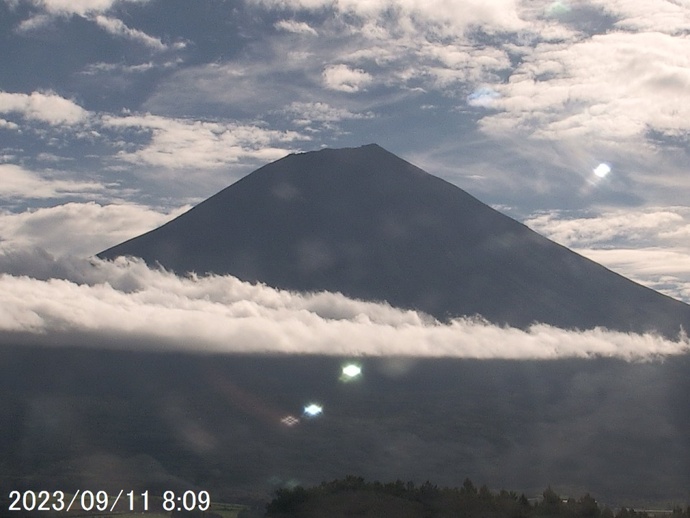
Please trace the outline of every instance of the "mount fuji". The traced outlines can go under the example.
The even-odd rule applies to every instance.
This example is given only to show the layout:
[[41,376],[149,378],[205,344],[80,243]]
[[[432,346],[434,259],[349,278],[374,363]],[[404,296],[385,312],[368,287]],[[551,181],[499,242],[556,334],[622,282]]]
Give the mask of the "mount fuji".
[[599,326],[626,332],[655,332],[674,337],[690,322],[690,306],[642,286],[534,232],[526,226],[484,204],[460,188],[426,172],[373,143],[359,148],[331,149],[289,155],[251,173],[165,225],[99,253],[99,257],[135,256],[177,272],[231,274],[245,281],[260,282],[278,288],[301,291],[333,291],[364,300],[385,301],[394,306],[422,311],[442,321],[461,316],[480,316],[494,323],[524,328],[538,322],[565,328],[591,329]]

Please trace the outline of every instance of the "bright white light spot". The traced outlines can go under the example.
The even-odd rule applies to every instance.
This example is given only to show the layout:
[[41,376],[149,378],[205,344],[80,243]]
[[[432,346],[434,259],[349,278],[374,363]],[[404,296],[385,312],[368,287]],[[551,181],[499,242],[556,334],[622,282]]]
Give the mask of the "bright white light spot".
[[349,378],[353,378],[361,374],[361,369],[362,368],[357,365],[353,364],[348,364],[347,366],[343,367],[342,371],[344,375],[348,377]]
[[304,412],[309,416],[313,417],[317,416],[321,414],[323,410],[321,406],[316,404],[310,404],[304,408]]
[[611,168],[608,164],[604,163],[600,163],[593,171],[594,173],[597,177],[602,178],[606,177],[610,172]]

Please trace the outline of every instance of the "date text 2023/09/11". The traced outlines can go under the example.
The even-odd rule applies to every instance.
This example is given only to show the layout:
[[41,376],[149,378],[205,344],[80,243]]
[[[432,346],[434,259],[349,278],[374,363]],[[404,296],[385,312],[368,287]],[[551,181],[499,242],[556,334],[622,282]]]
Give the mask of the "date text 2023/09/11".
[[177,492],[170,490],[165,491],[159,496],[151,495],[149,491],[137,492],[133,490],[126,491],[122,489],[118,494],[111,494],[103,490],[77,490],[73,493],[58,491],[37,490],[13,491],[9,492],[9,504],[7,510],[11,512],[49,511],[58,512],[83,511],[112,512],[120,511],[139,512],[145,512],[162,510],[166,512],[179,511],[205,511],[209,509],[211,504],[210,494],[206,490]]

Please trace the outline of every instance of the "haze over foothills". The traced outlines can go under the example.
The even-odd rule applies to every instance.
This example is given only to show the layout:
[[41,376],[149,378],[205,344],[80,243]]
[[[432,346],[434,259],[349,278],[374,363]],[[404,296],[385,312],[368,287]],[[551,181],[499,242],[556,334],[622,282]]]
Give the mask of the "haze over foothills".
[[[223,279],[179,278],[132,261],[110,264],[87,258],[108,247],[160,225],[262,165],[292,152],[375,143],[447,180],[543,234],[632,279],[686,302],[690,301],[690,209],[687,205],[690,60],[690,4],[657,0],[390,2],[280,0],[212,1],[128,1],[0,0],[0,199],[0,299],[0,328],[13,339],[22,334],[63,334],[66,343],[102,333],[112,346],[131,347],[132,337],[145,337],[149,346],[226,350],[230,337],[235,350],[543,358],[598,355],[631,358],[687,352],[688,343],[599,331],[576,333],[543,326],[521,331],[468,321],[441,326],[420,315],[330,294],[300,295]],[[340,336],[359,337],[340,344]]]

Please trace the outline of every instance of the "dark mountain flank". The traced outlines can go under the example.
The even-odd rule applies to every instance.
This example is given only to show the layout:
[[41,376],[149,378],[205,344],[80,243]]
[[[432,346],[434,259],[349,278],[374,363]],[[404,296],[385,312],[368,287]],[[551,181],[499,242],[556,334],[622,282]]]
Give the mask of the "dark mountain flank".
[[541,236],[520,223],[487,206],[459,188],[412,165],[374,144],[358,148],[320,151],[291,155],[262,167],[163,226],[100,253],[103,259],[129,254],[178,272],[231,274],[245,280],[298,291],[328,290],[367,300],[386,301],[395,306],[421,310],[441,319],[463,315],[480,315],[495,323],[524,327],[537,321],[567,328],[590,328],[601,326],[624,331],[657,331],[673,337],[690,323],[690,307],[633,282]]

